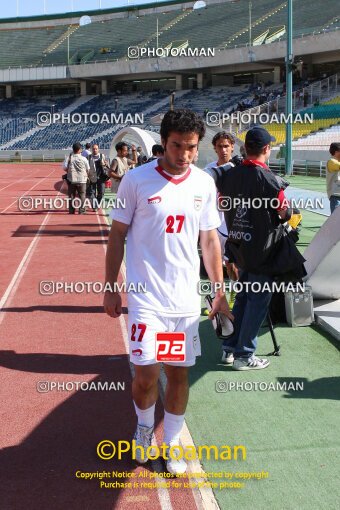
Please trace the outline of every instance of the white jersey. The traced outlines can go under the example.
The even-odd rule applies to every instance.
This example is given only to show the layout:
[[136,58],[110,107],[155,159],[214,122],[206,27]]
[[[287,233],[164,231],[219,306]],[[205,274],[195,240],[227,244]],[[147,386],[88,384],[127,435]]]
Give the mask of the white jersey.
[[125,208],[113,209],[110,218],[128,225],[126,258],[127,264],[127,283],[134,288],[145,283],[146,293],[128,293],[128,311],[146,310],[156,312],[163,316],[182,317],[200,314],[201,298],[198,292],[199,276],[199,260],[197,245],[200,230],[207,231],[217,228],[220,224],[216,201],[216,189],[213,179],[200,169],[192,165],[181,178],[173,178],[160,167],[157,159],[130,171],[124,176],[118,191],[117,198],[125,201]]
[[[224,213],[222,211],[218,211],[219,213],[221,224],[219,228],[218,229],[219,232],[225,239],[228,235],[228,230],[225,221]],[[218,163],[219,162],[215,161],[210,163],[204,168],[204,171],[210,175],[211,175],[211,170],[212,168],[216,168],[218,165]]]

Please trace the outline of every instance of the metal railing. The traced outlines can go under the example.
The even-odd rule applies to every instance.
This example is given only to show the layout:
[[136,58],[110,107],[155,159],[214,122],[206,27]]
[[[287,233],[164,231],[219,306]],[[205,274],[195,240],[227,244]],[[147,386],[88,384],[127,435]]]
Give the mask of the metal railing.
[[[301,160],[293,159],[292,164],[293,168],[292,175],[299,175],[326,178],[326,161],[312,160]],[[272,171],[280,173],[285,174],[285,159],[279,159],[275,160],[271,160],[268,162],[269,166]]]
[[26,154],[24,151],[23,153],[13,154],[0,154],[0,162],[11,162],[15,163],[24,162],[62,162],[65,158],[55,154],[31,154],[33,153]]
[[[336,74],[329,77],[293,91],[293,112],[301,111],[305,108],[312,107],[317,102],[322,103],[340,91],[340,74]],[[225,129],[235,133],[240,133],[248,129],[255,124],[261,122],[261,114],[265,114],[264,119],[277,113],[278,119],[280,114],[285,114],[286,110],[286,95],[282,95],[270,101],[243,111],[238,117],[240,121],[235,120],[232,122],[228,121],[220,125]]]

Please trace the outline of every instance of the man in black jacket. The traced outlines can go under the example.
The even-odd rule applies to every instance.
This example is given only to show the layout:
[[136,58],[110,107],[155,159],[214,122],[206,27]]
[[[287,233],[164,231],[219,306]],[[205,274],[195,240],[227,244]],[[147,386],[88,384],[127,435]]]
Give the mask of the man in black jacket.
[[92,203],[93,210],[97,210],[98,207],[101,207],[101,202],[105,192],[105,183],[107,179],[106,172],[108,169],[108,164],[104,154],[99,152],[99,147],[97,143],[92,146],[92,153],[88,157],[90,167],[89,178],[90,181],[88,185],[88,194]]
[[229,261],[227,265],[228,273],[242,284],[242,289],[237,295],[233,310],[234,318],[234,333],[222,343],[225,354],[229,359],[234,355],[233,368],[237,370],[264,369],[269,365],[269,361],[255,356],[258,332],[267,314],[271,298],[271,286],[276,275],[286,271],[290,262],[284,262],[278,257],[281,267],[277,267],[276,258],[272,256],[282,234],[282,221],[289,219],[290,212],[280,183],[265,163],[270,157],[270,143],[274,140],[264,128],[254,127],[246,133],[245,144],[247,158],[239,166],[223,171],[223,167],[219,168],[215,178],[216,186],[222,197],[220,204],[224,212],[229,235],[226,245],[225,254]]

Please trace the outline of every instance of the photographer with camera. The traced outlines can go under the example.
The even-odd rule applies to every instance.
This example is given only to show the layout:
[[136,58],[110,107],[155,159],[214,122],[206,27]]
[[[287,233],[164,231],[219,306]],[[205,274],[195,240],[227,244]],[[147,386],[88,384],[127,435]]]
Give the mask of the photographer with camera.
[[108,170],[109,167],[104,154],[99,152],[99,147],[97,143],[92,146],[92,154],[89,155],[88,158],[90,168],[89,175],[89,180],[87,192],[92,204],[93,210],[97,210],[98,207],[104,195],[105,191],[105,183],[109,178],[106,169]]
[[285,183],[272,173],[266,164],[270,156],[272,137],[263,127],[254,127],[247,132],[245,139],[245,146],[247,157],[240,165],[225,172],[213,175],[217,188],[227,205],[224,212],[228,233],[225,250],[225,254],[228,261],[228,273],[242,284],[242,289],[237,295],[233,309],[234,321],[234,333],[223,341],[223,348],[228,358],[234,356],[233,367],[236,370],[245,370],[264,369],[269,365],[269,361],[255,356],[258,332],[267,314],[272,295],[270,288],[274,280],[285,281],[298,281],[306,274],[303,265],[304,259],[297,249],[292,238],[282,223],[289,220],[292,213],[284,194]]

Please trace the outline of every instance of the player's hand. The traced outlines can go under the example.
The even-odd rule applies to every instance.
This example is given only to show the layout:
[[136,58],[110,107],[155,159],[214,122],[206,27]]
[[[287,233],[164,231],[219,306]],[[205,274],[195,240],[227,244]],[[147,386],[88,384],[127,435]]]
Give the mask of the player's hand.
[[107,291],[104,295],[104,303],[103,301],[104,311],[111,317],[116,318],[120,316],[122,312],[122,300],[120,294],[116,292],[111,292]]
[[239,271],[237,267],[234,263],[226,263],[227,273],[229,277],[232,281],[238,281],[239,277]]
[[131,146],[131,150],[134,151],[136,151],[136,146],[132,144]]
[[213,319],[216,314],[217,313],[221,313],[225,315],[232,321],[234,320],[234,317],[229,308],[229,306],[225,295],[221,293],[216,295],[212,303],[212,309],[208,317],[211,321]]

